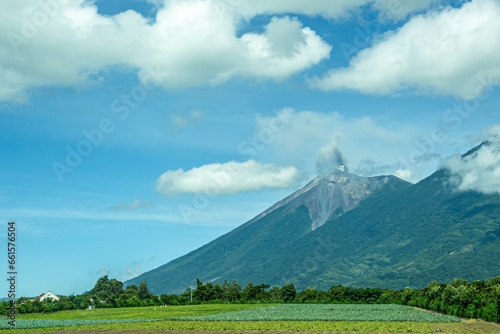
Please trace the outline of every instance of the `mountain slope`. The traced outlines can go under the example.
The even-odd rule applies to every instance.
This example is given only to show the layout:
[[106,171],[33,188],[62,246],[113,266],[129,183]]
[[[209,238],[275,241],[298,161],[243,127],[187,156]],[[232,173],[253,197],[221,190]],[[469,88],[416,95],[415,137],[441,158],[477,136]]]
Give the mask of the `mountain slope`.
[[306,207],[312,220],[312,231],[321,226],[332,216],[337,217],[355,208],[361,200],[365,199],[389,181],[394,187],[397,182],[399,187],[410,184],[391,176],[361,177],[341,170],[337,170],[327,177],[317,177],[301,189],[277,203],[250,221],[249,223],[253,223],[276,209],[287,206],[287,211],[293,210],[302,205]]
[[270,268],[263,265],[264,261],[278,256],[321,225],[330,217],[339,217],[353,209],[364,199],[374,195],[386,188],[399,189],[408,188],[410,184],[393,176],[384,176],[364,178],[338,170],[326,178],[316,178],[307,185],[248,222],[202,247],[188,254],[126,282],[126,286],[146,280],[151,291],[158,293],[178,293],[184,291],[188,283],[192,283],[195,278],[207,281],[237,280],[243,283],[253,281],[274,283],[276,279]]
[[426,179],[404,191],[367,199],[356,209],[338,218],[334,218],[293,246],[281,257],[273,259],[273,268],[283,268],[288,264],[288,279],[299,287],[314,286],[325,290],[335,284],[401,289],[407,287],[423,287],[434,280],[448,282],[458,277],[470,280],[485,279],[497,275],[500,270],[500,195],[483,195],[476,192],[456,192],[447,183],[449,176],[445,170],[440,170]]
[[[319,289],[327,289],[334,285],[363,286],[397,289],[426,286],[433,281],[450,282],[455,278],[463,278],[469,281],[487,279],[500,273],[500,190],[487,195],[474,191],[457,191],[457,182],[461,178],[446,169],[441,169],[413,186],[395,177],[364,178],[338,171],[325,178],[318,178],[248,222],[199,249],[125,283],[129,285],[146,280],[154,293],[181,293],[196,277],[203,281],[218,282],[236,280],[243,284],[250,282],[282,286],[293,282],[299,290],[312,285]],[[498,160],[490,161],[500,150],[500,140],[483,143],[457,159],[466,164],[472,162],[475,174],[480,173],[480,161],[487,164],[485,171],[491,174],[492,166],[498,169]],[[485,156],[483,149],[493,153]]]

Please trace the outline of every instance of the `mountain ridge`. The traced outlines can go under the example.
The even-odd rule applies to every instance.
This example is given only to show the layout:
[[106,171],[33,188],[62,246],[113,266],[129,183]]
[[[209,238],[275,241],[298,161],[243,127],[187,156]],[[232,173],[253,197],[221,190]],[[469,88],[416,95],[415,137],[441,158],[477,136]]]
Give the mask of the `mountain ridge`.
[[[249,221],[250,224],[271,212],[281,207],[286,205],[300,197],[314,191],[311,196],[293,204],[293,209],[302,204],[307,204],[313,223],[313,230],[324,224],[326,220],[340,208],[342,208],[342,214],[355,208],[361,200],[365,198],[382,185],[386,183],[391,179],[397,179],[406,182],[392,175],[384,175],[368,177],[363,177],[337,169],[329,175],[316,177],[300,189],[276,203]],[[331,199],[338,195],[339,187],[342,187],[345,195],[341,200],[332,203]],[[350,193],[346,193],[345,187],[352,185],[354,183],[359,187],[353,186]]]

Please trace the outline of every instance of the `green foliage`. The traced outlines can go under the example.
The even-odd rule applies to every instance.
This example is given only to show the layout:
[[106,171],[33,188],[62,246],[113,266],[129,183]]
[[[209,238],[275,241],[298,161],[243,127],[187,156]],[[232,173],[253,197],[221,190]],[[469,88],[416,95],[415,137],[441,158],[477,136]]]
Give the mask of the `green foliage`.
[[[120,323],[88,325],[79,325],[76,329],[97,332],[108,330],[120,330],[124,331],[139,330],[150,332],[164,331],[172,327],[176,330],[230,330],[234,331],[251,330],[260,331],[265,330],[322,331],[365,332],[432,333],[438,328],[447,333],[469,333],[474,334],[493,333],[498,331],[498,325],[484,322],[468,322],[432,323],[426,322],[402,322],[394,321],[388,322],[370,321],[259,321],[171,321],[167,318],[174,317],[196,316],[222,313],[271,306],[268,304],[206,304],[202,305],[169,306],[152,311],[149,307],[135,308],[105,308],[90,310],[61,311],[56,313],[44,314],[39,313],[35,314],[18,315],[18,319],[54,319],[153,319],[163,319],[163,321],[128,323]],[[75,327],[68,327],[48,328],[43,329],[48,331],[61,330],[75,330]],[[21,333],[40,331],[40,329],[9,330],[9,332],[23,332]]]
[[[129,284],[136,284],[146,279],[152,292],[160,294],[183,293],[187,282],[194,283],[193,279],[197,277],[204,281],[210,280],[214,277],[223,277],[219,280],[212,282],[214,285],[218,283],[223,285],[223,279],[227,277],[229,282],[236,280],[245,284],[252,282],[272,282],[271,277],[263,277],[261,273],[278,274],[273,270],[279,270],[283,268],[273,268],[271,262],[266,270],[262,270],[262,259],[271,259],[282,251],[310,232],[312,222],[306,207],[302,206],[289,212],[284,208],[273,211],[254,224],[245,224],[190,254],[182,257],[166,265],[142,275],[127,282]],[[237,293],[233,292],[232,296],[226,298],[234,300]],[[279,281],[273,285],[284,285]],[[222,299],[227,300],[223,295]]]
[[[440,170],[417,184],[410,186],[402,181],[390,180],[385,187],[364,200],[353,210],[332,216],[324,225],[312,231],[309,210],[304,206],[292,207],[284,206],[247,223],[193,252],[130,281],[133,285],[146,279],[152,292],[160,293],[181,293],[185,287],[185,282],[193,282],[194,276],[204,280],[221,277],[211,284],[223,284],[223,279],[236,280],[243,284],[263,282],[272,286],[284,286],[292,283],[300,291],[311,286],[319,290],[327,290],[333,285],[343,284],[352,287],[365,287],[400,290],[409,287],[416,289],[424,287],[434,280],[441,282],[451,283],[455,278],[462,278],[451,285],[458,291],[447,290],[447,298],[458,298],[463,307],[470,302],[470,291],[461,291],[464,281],[482,280],[500,273],[500,209],[500,194],[485,195],[474,192],[458,192],[450,186],[448,172]],[[444,291],[436,285],[428,297],[428,304]],[[417,303],[427,303],[423,299]]]
[[254,285],[250,282],[243,290],[242,292],[242,296],[245,300],[250,301],[264,300],[268,300],[270,299],[270,295],[266,290],[271,286],[266,284]]
[[124,292],[125,296],[126,294],[127,298],[129,298],[134,297],[132,296],[138,297],[139,293],[139,288],[135,285],[130,285],[128,286],[127,286]]
[[146,281],[144,281],[139,284],[137,297],[141,300],[143,300],[143,301],[152,297],[153,295],[148,289],[148,285]]
[[406,289],[403,293],[401,299],[403,303],[412,306],[416,306],[451,315],[468,318],[480,318],[487,321],[498,321],[500,317],[499,304],[500,306],[500,280],[496,277],[492,279],[483,281],[476,281],[469,283],[465,280],[460,279],[456,279],[449,285],[434,282],[424,288],[417,290]]
[[35,320],[25,319],[17,319],[15,323],[15,327],[9,325],[7,321],[0,322],[0,329],[21,329],[44,328],[67,327],[85,325],[107,324],[116,323],[129,323],[142,322],[159,321],[154,319],[82,319],[60,320],[43,320],[39,319]]
[[[255,285],[250,282],[241,292],[241,286],[235,280],[231,283],[224,281],[223,285],[202,282],[198,279],[196,288],[193,292],[193,304],[197,305],[205,303],[260,303],[272,301],[282,303],[292,302],[306,304],[316,303],[333,304],[402,304],[432,310],[454,316],[470,318],[479,318],[489,321],[498,321],[500,317],[500,281],[499,276],[485,281],[476,281],[469,283],[465,280],[456,279],[450,284],[439,283],[434,281],[426,287],[419,289],[408,288],[398,291],[375,288],[355,288],[336,285],[325,291],[308,288],[298,293],[293,283],[282,287],[274,287],[269,291],[270,286],[266,284]],[[192,291],[188,290],[182,295],[152,295],[147,288],[147,282],[142,282],[139,287],[133,285],[127,287],[124,291],[121,284],[114,285],[122,290],[109,290],[112,280],[103,277],[98,280],[95,287],[89,293],[79,296],[60,297],[59,302],[32,300],[25,298],[19,299],[16,305],[17,314],[46,313],[76,309],[84,309],[91,304],[99,308],[141,307],[146,306],[154,307],[166,305],[185,305],[191,302],[189,297]],[[4,301],[0,306],[0,312],[5,315],[9,305]],[[103,302],[98,295],[103,296],[102,291],[108,291],[111,295]],[[147,297],[141,300],[138,296]]]
[[263,308],[241,311],[202,316],[179,318],[175,318],[171,320],[208,321],[410,321],[433,322],[456,322],[461,321],[455,317],[431,313],[400,305],[366,305],[362,304],[346,305],[333,305],[329,304],[307,305],[291,304],[293,305],[280,305]]
[[281,297],[284,302],[289,302],[295,299],[296,295],[296,290],[294,285],[292,283],[281,288]]

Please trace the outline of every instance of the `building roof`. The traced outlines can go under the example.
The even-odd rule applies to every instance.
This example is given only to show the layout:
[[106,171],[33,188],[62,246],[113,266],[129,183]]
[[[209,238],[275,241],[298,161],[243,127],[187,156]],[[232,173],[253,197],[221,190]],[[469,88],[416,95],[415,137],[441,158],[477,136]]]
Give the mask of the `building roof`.
[[45,295],[49,294],[49,293],[55,296],[55,297],[59,297],[58,296],[49,290],[47,293],[43,293],[37,298],[41,298]]

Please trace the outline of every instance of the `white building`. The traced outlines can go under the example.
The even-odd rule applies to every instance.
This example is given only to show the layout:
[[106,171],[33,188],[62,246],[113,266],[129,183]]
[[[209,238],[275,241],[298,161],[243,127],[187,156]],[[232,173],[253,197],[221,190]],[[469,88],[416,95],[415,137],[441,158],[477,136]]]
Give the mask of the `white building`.
[[52,291],[47,291],[49,292],[40,295],[39,298],[40,302],[48,298],[51,298],[53,302],[54,301],[59,301],[59,297],[51,292]]

